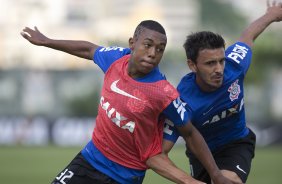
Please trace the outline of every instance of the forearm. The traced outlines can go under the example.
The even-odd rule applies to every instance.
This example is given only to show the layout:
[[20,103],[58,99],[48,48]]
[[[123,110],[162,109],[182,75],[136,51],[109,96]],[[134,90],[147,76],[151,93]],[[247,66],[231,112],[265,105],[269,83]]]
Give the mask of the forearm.
[[180,169],[176,167],[174,163],[164,154],[158,154],[160,155],[156,155],[148,159],[146,163],[148,167],[150,167],[153,171],[166,178],[176,183],[182,184],[188,183],[192,183],[197,181],[194,179],[189,175]]
[[266,13],[257,19],[248,26],[243,32],[239,40],[239,41],[244,42],[250,46],[252,47],[255,40],[270,24],[274,22],[278,22],[282,20],[282,8],[281,3],[278,3],[274,1],[271,6],[268,2],[268,7]]
[[25,27],[21,33],[22,36],[31,43],[35,45],[48,47],[57,50],[61,51],[83,58],[87,59],[92,60],[93,55],[98,46],[90,42],[86,41],[64,40],[59,40],[51,39],[46,36],[40,32],[37,28],[38,27],[34,27],[34,29],[28,28],[30,27]]
[[272,17],[266,14],[264,15],[249,25],[243,32],[239,40],[239,41],[243,42],[247,44],[251,47],[252,47],[255,40],[270,24],[274,21]]
[[90,42],[84,41],[66,40],[60,40],[48,39],[41,45],[43,46],[51,48],[57,50],[65,52],[75,56],[87,59],[92,60],[93,55],[98,46]]
[[216,164],[214,159],[205,141],[200,133],[194,128],[194,130],[193,130],[187,140],[187,138],[186,137],[186,142],[190,150],[198,159],[202,164],[209,174],[212,180],[216,178],[220,173],[220,171]]

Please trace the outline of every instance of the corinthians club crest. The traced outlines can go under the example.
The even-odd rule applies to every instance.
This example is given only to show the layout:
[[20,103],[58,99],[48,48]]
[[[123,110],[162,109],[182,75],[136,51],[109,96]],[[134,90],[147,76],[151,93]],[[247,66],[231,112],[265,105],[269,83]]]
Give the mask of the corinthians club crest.
[[233,101],[237,99],[238,99],[238,97],[241,91],[240,90],[240,85],[238,83],[239,80],[238,79],[233,83],[232,83],[228,89],[228,92],[230,92],[229,97],[231,101]]

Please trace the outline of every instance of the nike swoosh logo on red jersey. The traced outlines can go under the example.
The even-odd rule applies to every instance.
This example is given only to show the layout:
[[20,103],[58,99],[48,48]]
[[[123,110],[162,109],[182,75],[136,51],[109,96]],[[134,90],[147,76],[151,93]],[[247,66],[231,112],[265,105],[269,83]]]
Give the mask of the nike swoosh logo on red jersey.
[[138,100],[140,100],[140,101],[142,100],[122,90],[117,87],[117,82],[118,84],[119,80],[114,81],[111,85],[110,88],[113,92],[114,92],[124,96]]

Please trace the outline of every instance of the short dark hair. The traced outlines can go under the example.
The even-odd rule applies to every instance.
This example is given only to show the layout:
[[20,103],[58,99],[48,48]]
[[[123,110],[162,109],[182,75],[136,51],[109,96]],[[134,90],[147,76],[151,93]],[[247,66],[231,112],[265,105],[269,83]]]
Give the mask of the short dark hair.
[[134,37],[137,38],[144,29],[144,28],[152,30],[160,33],[166,35],[166,34],[165,30],[161,24],[156,21],[152,20],[145,20],[141,22],[140,22],[138,26],[136,28],[134,33]]
[[218,34],[208,31],[202,31],[194,33],[193,33],[187,36],[186,40],[183,46],[185,50],[187,59],[189,59],[196,63],[199,51],[200,51],[204,49],[212,49],[225,48],[225,42],[222,36]]

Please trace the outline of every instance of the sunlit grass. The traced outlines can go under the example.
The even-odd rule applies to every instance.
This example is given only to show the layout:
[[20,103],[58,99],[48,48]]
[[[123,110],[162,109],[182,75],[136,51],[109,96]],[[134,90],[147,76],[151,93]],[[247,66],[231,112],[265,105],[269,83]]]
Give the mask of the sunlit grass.
[[[80,150],[82,148],[76,147],[67,148],[52,146],[46,147],[0,147],[0,183],[7,184],[27,184],[50,183],[53,179],[72,159]],[[279,175],[281,174],[280,168],[282,164],[282,146],[274,146],[276,147],[257,148],[252,170],[247,183],[252,184],[277,184],[281,182]],[[171,159],[175,162],[177,166],[188,172],[189,172],[189,167],[188,160],[185,155],[183,146],[177,146],[171,151],[170,155]],[[146,184],[170,184],[171,182],[159,176],[150,170],[149,169],[143,183]]]

